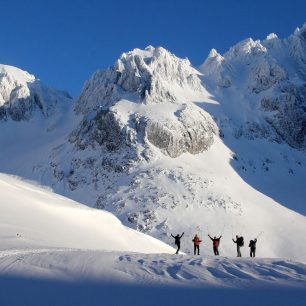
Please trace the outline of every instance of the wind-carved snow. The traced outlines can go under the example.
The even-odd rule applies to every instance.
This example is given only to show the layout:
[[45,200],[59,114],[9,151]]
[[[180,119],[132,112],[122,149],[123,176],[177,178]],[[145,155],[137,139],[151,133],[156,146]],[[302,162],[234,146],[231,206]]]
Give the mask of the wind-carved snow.
[[72,102],[71,98],[67,93],[55,90],[45,86],[37,79],[32,75],[15,67],[4,65],[0,65],[0,120],[6,120],[10,118],[15,121],[28,120],[32,117],[35,112],[39,111],[44,117],[48,117],[57,112],[65,111],[64,104],[69,104]]

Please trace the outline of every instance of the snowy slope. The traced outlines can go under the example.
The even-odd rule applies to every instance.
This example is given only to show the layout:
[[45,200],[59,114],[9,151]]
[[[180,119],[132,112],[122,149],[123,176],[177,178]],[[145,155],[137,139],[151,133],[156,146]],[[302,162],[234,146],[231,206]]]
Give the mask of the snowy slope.
[[[123,305],[195,305],[199,300],[220,305],[245,305],[247,299],[257,297],[250,305],[287,305],[290,300],[295,306],[302,305],[306,296],[305,286],[306,282],[306,264],[286,259],[239,259],[222,257],[173,255],[173,249],[162,242],[123,226],[118,219],[109,213],[92,209],[55,194],[49,190],[11,176],[0,174],[0,191],[1,195],[0,206],[0,284],[1,290],[0,301],[1,305]],[[233,296],[244,296],[238,302]]]
[[0,191],[1,195],[0,206],[0,228],[1,250],[7,250],[13,248],[27,249],[39,248],[52,248],[57,247],[83,249],[105,250],[152,253],[172,253],[173,249],[165,244],[155,239],[130,229],[123,226],[119,220],[110,213],[92,209],[55,194],[50,191],[13,177],[1,174],[0,177]]

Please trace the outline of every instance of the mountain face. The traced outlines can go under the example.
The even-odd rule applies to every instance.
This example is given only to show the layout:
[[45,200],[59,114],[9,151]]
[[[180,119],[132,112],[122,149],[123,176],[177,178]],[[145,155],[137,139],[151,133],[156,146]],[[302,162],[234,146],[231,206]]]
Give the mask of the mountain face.
[[[228,96],[243,108],[247,107],[252,110],[252,118],[247,120],[252,121],[251,130],[262,117],[273,129],[275,136],[271,131],[269,136],[277,141],[284,141],[294,148],[304,149],[306,145],[306,23],[301,29],[297,29],[289,38],[282,40],[278,38],[276,34],[271,34],[263,41],[247,39],[237,44],[222,56],[214,48],[200,68],[204,75],[204,79],[208,86],[209,90],[221,100]],[[262,122],[257,130],[265,127]],[[245,120],[241,125],[251,124]]]
[[6,120],[10,118],[15,121],[29,120],[37,111],[45,117],[48,117],[58,111],[63,111],[63,106],[60,104],[71,102],[71,98],[67,93],[58,91],[45,86],[32,75],[15,67],[4,65],[0,65],[0,120]]
[[[213,142],[213,137],[217,132],[217,128],[211,117],[204,111],[192,103],[204,97],[207,93],[201,84],[199,73],[193,68],[188,60],[181,60],[162,48],[154,48],[150,46],[143,50],[136,49],[130,52],[122,54],[119,60],[111,67],[104,71],[97,71],[85,85],[81,94],[77,101],[75,110],[79,114],[87,115],[79,129],[74,132],[70,140],[77,143],[78,147],[84,148],[88,146],[88,138],[90,143],[96,142],[100,145],[105,144],[107,150],[111,151],[117,149],[122,142],[131,146],[140,144],[151,144],[160,149],[171,157],[176,157],[185,152],[196,154],[209,148]],[[86,136],[88,130],[90,135]]]
[[[23,72],[22,78],[15,72],[0,89],[3,111],[0,142],[0,170],[32,179],[51,187],[57,192],[91,206],[113,212],[124,224],[169,242],[170,233],[185,232],[183,251],[188,251],[188,243],[195,233],[216,235],[223,234],[222,252],[230,253],[234,247],[230,236],[243,233],[246,239],[255,237],[264,232],[274,237],[261,256],[305,256],[295,252],[295,243],[291,237],[292,233],[305,231],[305,217],[293,211],[306,215],[304,199],[306,166],[305,145],[305,26],[283,41],[272,33],[263,42],[250,39],[240,42],[222,56],[214,48],[199,69],[195,69],[187,59],[180,59],[163,48],[150,46],[143,50],[138,49],[122,54],[115,64],[105,70],[98,70],[86,83],[74,106],[64,93],[48,90],[31,76]],[[20,115],[13,115],[10,110],[16,102]],[[207,253],[211,248],[206,242],[203,247]],[[36,120],[36,113],[42,114],[43,120]],[[279,221],[271,222],[271,215]],[[9,145],[13,135],[15,142]],[[281,231],[278,224],[283,224]]]

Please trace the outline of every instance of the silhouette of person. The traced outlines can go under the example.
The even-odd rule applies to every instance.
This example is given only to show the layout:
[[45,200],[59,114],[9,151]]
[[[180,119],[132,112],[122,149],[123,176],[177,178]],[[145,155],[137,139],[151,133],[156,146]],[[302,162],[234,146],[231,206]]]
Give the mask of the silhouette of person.
[[255,257],[256,249],[257,238],[253,239],[255,240],[250,240],[249,246],[250,248],[250,257]]
[[184,231],[181,236],[178,234],[175,236],[174,237],[171,233],[171,236],[175,239],[175,243],[177,247],[177,250],[175,254],[179,254],[178,253],[180,249],[180,239],[183,237],[184,233]]

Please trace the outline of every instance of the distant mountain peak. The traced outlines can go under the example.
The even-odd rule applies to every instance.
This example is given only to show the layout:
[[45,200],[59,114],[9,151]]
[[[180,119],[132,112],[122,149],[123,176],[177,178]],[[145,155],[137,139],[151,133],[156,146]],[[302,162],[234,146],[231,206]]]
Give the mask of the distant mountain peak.
[[255,40],[255,42],[252,38],[248,38],[238,43],[229,49],[229,51],[224,54],[224,57],[228,59],[235,58],[242,58],[248,56],[261,55],[265,53],[267,51],[265,47],[261,44],[260,40]]
[[0,77],[2,81],[5,77],[14,79],[14,81],[19,83],[22,84],[31,83],[35,81],[36,80],[35,76],[19,68],[12,66],[8,65],[0,64]]
[[304,36],[302,37],[306,38],[305,36],[306,30],[306,22],[305,22],[302,27],[298,27],[295,29],[294,34],[296,36]]
[[72,99],[67,93],[53,89],[44,85],[33,75],[16,67],[5,65],[0,65],[0,120],[6,120],[10,118],[16,121],[29,120],[37,110],[46,118],[56,111],[56,109],[60,109],[62,103],[65,104]]
[[208,57],[211,58],[217,57],[221,55],[217,52],[217,50],[213,48],[209,53]]
[[267,35],[266,40],[271,40],[278,39],[278,38],[277,34],[273,33],[269,33],[271,34]]

